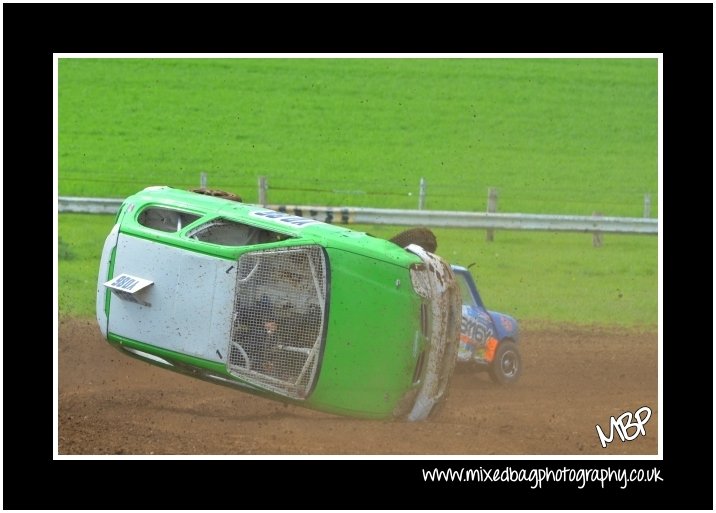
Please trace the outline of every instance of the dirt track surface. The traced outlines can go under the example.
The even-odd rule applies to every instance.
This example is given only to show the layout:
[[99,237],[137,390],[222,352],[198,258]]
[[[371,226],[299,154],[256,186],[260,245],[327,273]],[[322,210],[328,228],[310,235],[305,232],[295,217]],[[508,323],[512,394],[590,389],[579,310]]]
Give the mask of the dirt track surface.
[[[447,402],[436,417],[421,423],[361,420],[321,413],[264,399],[180,375],[124,356],[105,342],[93,320],[61,319],[59,329],[59,454],[106,455],[194,454],[207,455],[440,455],[629,455],[657,453],[657,332],[640,333],[613,329],[556,327],[549,329],[524,329],[522,335],[523,377],[512,389],[493,385],[487,374],[461,368],[455,375]],[[610,417],[637,410],[647,405],[653,413],[645,427],[646,435],[624,443],[617,437],[603,450],[595,428],[598,423],[608,435]]]

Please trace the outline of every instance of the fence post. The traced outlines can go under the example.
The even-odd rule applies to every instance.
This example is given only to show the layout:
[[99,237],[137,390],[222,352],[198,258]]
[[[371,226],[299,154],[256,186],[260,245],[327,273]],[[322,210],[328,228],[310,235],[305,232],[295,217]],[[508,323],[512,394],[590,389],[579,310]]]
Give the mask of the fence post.
[[[487,213],[494,213],[497,211],[498,193],[495,187],[488,188]],[[490,242],[494,240],[494,229],[486,229],[486,241]]]
[[419,195],[419,200],[418,209],[422,211],[425,207],[426,189],[426,182],[425,180],[422,176],[420,180]]
[[[594,232],[593,233],[593,247],[600,247],[603,245],[602,234],[600,231],[596,231]],[[601,217],[603,213],[596,211],[592,213],[593,217]]]
[[644,196],[644,202],[643,217],[646,218],[650,218],[651,216],[651,198],[650,193],[646,193]]
[[207,173],[203,172],[201,172],[200,175],[200,186],[202,189],[206,189],[207,185]]
[[258,179],[258,203],[263,206],[267,206],[267,180],[266,176],[260,176]]

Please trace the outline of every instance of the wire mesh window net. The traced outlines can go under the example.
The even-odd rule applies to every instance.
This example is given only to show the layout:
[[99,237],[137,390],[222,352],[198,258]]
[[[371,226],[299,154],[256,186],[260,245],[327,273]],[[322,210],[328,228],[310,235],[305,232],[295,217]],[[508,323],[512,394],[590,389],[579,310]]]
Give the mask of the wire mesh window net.
[[323,249],[317,246],[301,246],[252,252],[242,255],[238,261],[237,283],[227,367],[229,372],[250,383],[292,398],[305,398],[310,391],[316,374],[323,341],[324,325],[326,321],[326,264]]

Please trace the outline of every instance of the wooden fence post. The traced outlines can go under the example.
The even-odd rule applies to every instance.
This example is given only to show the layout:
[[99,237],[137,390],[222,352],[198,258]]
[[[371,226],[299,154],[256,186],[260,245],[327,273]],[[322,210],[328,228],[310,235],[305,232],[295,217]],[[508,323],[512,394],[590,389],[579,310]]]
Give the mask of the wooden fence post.
[[649,193],[644,194],[644,202],[643,217],[646,218],[650,218],[651,216],[651,197]]
[[[603,245],[602,234],[600,231],[596,231],[594,232],[593,233],[593,247],[600,247]],[[603,213],[596,211],[593,212],[593,217],[601,217]]]
[[425,207],[426,189],[426,182],[425,180],[422,176],[420,180],[419,195],[419,200],[418,209],[422,211]]
[[[497,211],[498,193],[496,188],[492,187],[488,188],[487,213],[493,213]],[[494,240],[494,229],[486,229],[486,241],[490,242]]]
[[258,203],[263,206],[267,206],[267,178],[264,176],[260,176],[258,179]]

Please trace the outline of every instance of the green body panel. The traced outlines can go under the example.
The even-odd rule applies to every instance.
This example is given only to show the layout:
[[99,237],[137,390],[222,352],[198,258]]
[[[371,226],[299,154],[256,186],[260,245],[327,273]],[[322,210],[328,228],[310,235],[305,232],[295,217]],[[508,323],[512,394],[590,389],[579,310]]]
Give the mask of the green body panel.
[[406,391],[411,388],[417,358],[424,342],[420,330],[420,297],[413,291],[408,269],[383,264],[345,251],[329,249],[328,253],[331,264],[331,293],[327,339],[318,383],[311,397],[311,402],[324,408],[329,406],[338,407],[345,413],[371,412],[377,416],[389,416]]
[[[108,270],[108,275],[103,279],[110,280],[114,275],[114,267],[116,259],[116,245],[112,250],[111,255],[111,259],[110,264]],[[110,289],[106,289],[105,294],[105,308],[104,308],[106,316],[108,317],[110,312],[111,298],[112,295]]]

